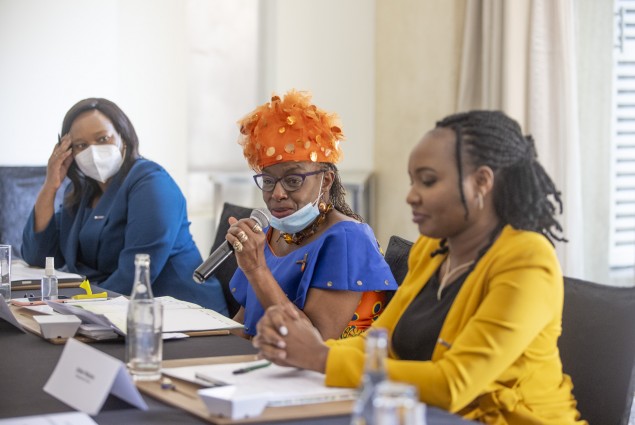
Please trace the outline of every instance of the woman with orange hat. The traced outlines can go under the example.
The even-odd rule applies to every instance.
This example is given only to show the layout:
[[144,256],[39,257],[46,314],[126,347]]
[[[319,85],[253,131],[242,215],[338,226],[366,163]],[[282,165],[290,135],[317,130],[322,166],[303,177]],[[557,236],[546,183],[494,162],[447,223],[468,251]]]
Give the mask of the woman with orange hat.
[[255,335],[257,323],[269,306],[292,302],[310,320],[324,338],[336,338],[359,334],[377,318],[385,306],[387,291],[395,291],[397,286],[372,230],[346,203],[344,190],[335,164],[341,157],[340,141],[344,139],[337,115],[328,113],[312,104],[309,93],[291,90],[282,99],[276,96],[250,113],[240,121],[243,152],[251,168],[258,173],[254,177],[255,183],[263,192],[263,198],[272,217],[269,228],[263,229],[251,219],[231,220],[226,239],[234,248],[239,268],[230,282],[231,293],[242,306],[234,319],[244,324],[246,337]]

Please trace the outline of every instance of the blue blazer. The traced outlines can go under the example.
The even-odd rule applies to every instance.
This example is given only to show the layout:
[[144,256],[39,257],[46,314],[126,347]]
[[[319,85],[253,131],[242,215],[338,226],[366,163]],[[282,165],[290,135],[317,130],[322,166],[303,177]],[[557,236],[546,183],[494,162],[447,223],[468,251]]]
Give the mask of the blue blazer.
[[46,229],[38,233],[34,232],[34,211],[31,212],[23,233],[22,257],[28,264],[44,267],[46,256],[54,256],[56,269],[65,266],[68,271],[84,275],[91,281],[107,289],[126,295],[131,293],[135,270],[134,259],[137,252],[150,254],[152,287],[154,296],[169,295],[179,299],[193,302],[227,315],[227,307],[219,281],[214,278],[202,284],[195,283],[192,278],[193,271],[201,264],[202,259],[190,233],[185,198],[174,180],[161,166],[149,160],[138,159],[123,181],[116,174],[94,209],[90,207],[90,201],[93,196],[92,190],[87,190],[76,209],[72,210],[62,207],[56,212]]

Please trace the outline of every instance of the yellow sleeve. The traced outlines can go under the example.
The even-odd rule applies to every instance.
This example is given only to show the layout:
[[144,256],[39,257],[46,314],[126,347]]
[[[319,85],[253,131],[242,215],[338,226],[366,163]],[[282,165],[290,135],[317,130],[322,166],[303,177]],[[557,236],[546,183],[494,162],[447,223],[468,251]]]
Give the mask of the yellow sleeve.
[[[365,359],[365,339],[363,334],[355,337],[337,340],[330,340],[326,342],[330,348],[326,366],[326,385],[341,387],[357,387],[361,380]],[[418,259],[430,257],[424,251],[432,249],[438,245],[438,241],[421,237],[414,245],[408,260],[408,272],[402,284],[380,317],[371,326],[388,329],[390,338],[395,326],[410,301],[419,290],[412,284],[419,279],[413,279],[411,271],[417,271],[420,267]]]
[[490,253],[497,257],[491,263],[490,269],[479,274],[474,271],[474,278],[488,280],[484,287],[486,292],[476,312],[461,331],[457,335],[450,348],[436,361],[410,361],[388,360],[389,375],[392,379],[413,384],[419,388],[421,401],[455,412],[469,403],[498,379],[523,354],[538,335],[561,311],[563,299],[562,275],[553,249],[541,235],[530,235],[514,244]]
[[[435,361],[412,361],[389,359],[387,366],[390,379],[410,383],[418,387],[421,401],[456,412],[469,403],[504,374],[524,353],[540,333],[561,311],[563,299],[562,277],[554,249],[543,236],[529,232],[519,232],[517,236],[491,248],[468,278],[477,282],[472,286],[484,292],[471,294],[479,298],[474,314],[450,341],[453,345]],[[364,356],[364,343],[362,338],[356,337],[345,340],[329,341],[330,350],[326,367],[326,384],[332,386],[358,386],[363,372]],[[426,260],[409,263],[409,272],[402,286],[374,326],[387,327],[390,335],[402,313],[421,287],[414,283],[426,280],[434,267],[422,265]],[[413,256],[427,255],[427,249],[419,249],[418,242],[413,248]],[[453,318],[451,308],[441,333]],[[461,310],[460,304],[452,307]]]

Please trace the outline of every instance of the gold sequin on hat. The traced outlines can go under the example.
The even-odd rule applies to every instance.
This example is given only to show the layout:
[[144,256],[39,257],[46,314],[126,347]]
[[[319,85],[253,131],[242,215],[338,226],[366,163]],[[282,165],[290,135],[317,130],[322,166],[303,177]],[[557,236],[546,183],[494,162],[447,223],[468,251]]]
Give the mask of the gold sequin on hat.
[[327,112],[310,103],[312,94],[292,89],[282,98],[274,95],[270,101],[258,107],[238,122],[241,133],[239,143],[243,148],[243,153],[252,169],[259,172],[265,167],[278,163],[289,161],[304,161],[338,163],[342,156],[339,144],[344,138],[337,114]]

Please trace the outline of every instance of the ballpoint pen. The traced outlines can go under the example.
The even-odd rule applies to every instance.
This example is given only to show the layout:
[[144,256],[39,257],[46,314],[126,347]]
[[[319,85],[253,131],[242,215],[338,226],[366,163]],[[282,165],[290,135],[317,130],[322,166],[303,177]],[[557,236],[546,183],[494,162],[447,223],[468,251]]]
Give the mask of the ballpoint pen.
[[271,365],[271,362],[264,362],[266,363],[262,363],[242,368],[234,370],[232,373],[235,374],[242,374],[247,373],[251,371],[267,367]]

